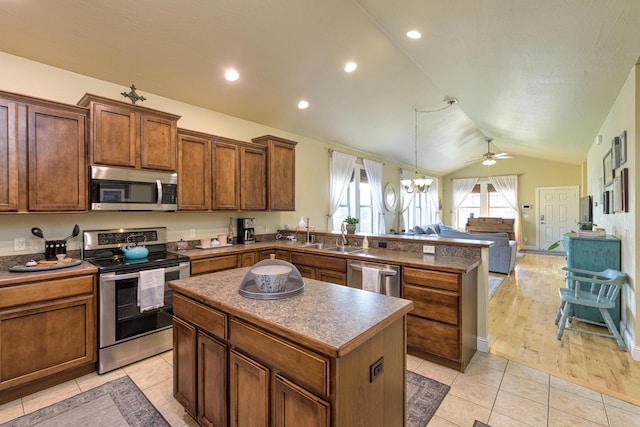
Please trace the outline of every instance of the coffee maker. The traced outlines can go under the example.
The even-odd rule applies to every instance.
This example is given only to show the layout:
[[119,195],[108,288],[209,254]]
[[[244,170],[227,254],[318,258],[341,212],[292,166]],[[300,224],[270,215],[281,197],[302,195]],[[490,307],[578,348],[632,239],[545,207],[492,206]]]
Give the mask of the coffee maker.
[[237,218],[237,240],[239,244],[246,244],[255,243],[255,218]]

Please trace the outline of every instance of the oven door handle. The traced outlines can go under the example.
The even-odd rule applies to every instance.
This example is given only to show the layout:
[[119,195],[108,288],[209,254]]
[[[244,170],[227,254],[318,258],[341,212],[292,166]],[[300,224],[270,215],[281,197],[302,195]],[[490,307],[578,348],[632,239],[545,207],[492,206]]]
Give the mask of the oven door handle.
[[[104,274],[99,277],[103,281],[114,281],[130,279],[139,277],[139,272],[123,274]],[[189,263],[184,265],[180,265],[178,266],[165,268],[165,273],[168,273],[178,271],[189,268]]]

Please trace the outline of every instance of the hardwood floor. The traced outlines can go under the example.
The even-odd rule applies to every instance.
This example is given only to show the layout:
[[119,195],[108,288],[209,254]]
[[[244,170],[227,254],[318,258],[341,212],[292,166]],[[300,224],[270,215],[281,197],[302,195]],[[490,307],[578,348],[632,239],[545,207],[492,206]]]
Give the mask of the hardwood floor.
[[564,286],[562,267],[567,264],[564,256],[526,254],[516,266],[515,273],[505,279],[489,303],[489,330],[491,338],[491,353],[495,354],[628,402],[640,406],[640,362],[633,360],[629,353],[621,351],[614,339],[570,331],[565,331],[562,341],[556,339],[557,327],[554,322],[559,300],[557,289]]

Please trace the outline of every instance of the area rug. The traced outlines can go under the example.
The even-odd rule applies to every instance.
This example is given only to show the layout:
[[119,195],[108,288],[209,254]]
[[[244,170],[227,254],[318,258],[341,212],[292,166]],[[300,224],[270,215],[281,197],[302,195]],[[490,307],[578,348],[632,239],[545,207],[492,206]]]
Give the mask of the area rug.
[[488,299],[491,299],[499,287],[503,282],[504,281],[504,277],[489,275],[488,278],[488,288],[489,286],[488,295]]
[[138,426],[142,427],[153,426],[171,426],[166,421],[129,377],[125,376],[102,385],[62,401],[2,424],[1,427],[44,426],[48,427],[71,426]]
[[407,370],[407,385],[406,389],[407,395],[407,404],[406,427],[424,427],[433,416],[444,399],[450,388],[449,386]]

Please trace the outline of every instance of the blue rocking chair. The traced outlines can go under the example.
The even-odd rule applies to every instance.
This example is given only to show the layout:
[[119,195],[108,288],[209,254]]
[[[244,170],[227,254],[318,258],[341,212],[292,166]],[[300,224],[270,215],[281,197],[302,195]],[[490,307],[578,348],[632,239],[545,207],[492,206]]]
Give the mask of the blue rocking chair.
[[[615,338],[621,350],[626,351],[626,346],[608,310],[614,307],[621,288],[625,283],[626,278],[625,274],[617,270],[609,269],[599,272],[563,267],[567,272],[568,287],[558,289],[561,301],[556,315],[555,324],[559,326],[557,334],[558,341],[562,339],[564,330],[569,330],[607,337]],[[596,322],[576,317],[572,315],[574,304],[598,309],[605,323]],[[582,329],[567,327],[567,322],[572,322],[576,320],[596,325],[605,326],[609,329],[609,334]]]

